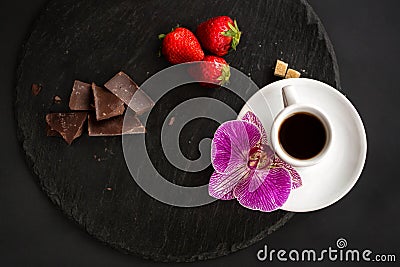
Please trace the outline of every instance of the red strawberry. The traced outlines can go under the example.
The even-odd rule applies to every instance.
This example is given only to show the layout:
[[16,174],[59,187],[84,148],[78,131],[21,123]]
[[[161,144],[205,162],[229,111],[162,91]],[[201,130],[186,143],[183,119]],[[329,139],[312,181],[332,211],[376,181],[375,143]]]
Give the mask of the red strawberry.
[[200,63],[197,73],[194,75],[198,80],[205,81],[200,83],[202,86],[209,87],[216,87],[216,85],[223,85],[229,83],[230,73],[230,68],[227,62],[223,58],[215,56],[210,55],[206,55],[201,63]]
[[197,39],[193,33],[189,30],[183,27],[179,27],[174,29],[170,33],[166,34],[160,34],[158,38],[163,39],[162,46],[162,53],[170,63],[175,64],[202,60],[204,57],[204,53]]
[[197,29],[196,34],[203,48],[218,56],[223,56],[227,54],[231,46],[235,51],[240,39],[241,33],[238,28],[236,20],[234,22],[229,16],[218,16],[210,19],[200,24]]

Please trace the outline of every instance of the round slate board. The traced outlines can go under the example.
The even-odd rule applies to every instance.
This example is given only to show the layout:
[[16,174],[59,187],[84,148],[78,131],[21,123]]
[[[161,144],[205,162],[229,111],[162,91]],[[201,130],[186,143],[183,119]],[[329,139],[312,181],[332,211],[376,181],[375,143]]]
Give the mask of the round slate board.
[[[278,57],[290,63],[291,68],[302,70],[302,76],[318,79],[339,89],[339,74],[333,48],[317,16],[305,1],[281,0],[242,1],[238,0],[170,1],[155,0],[151,1],[86,1],[51,1],[39,17],[25,45],[18,71],[15,108],[19,136],[29,164],[39,181],[41,187],[57,206],[91,235],[113,247],[125,252],[160,261],[190,261],[221,256],[253,244],[284,224],[294,214],[281,211],[266,213],[251,211],[241,207],[236,201],[217,201],[205,206],[194,208],[182,208],[169,206],[153,199],[141,190],[131,177],[125,164],[120,137],[89,138],[85,133],[69,147],[61,138],[45,137],[45,115],[50,112],[68,111],[68,101],[74,79],[102,84],[120,70],[126,71],[139,85],[149,77],[170,65],[165,60],[156,56],[159,48],[158,34],[167,32],[178,23],[194,30],[198,23],[212,16],[227,15],[237,19],[243,35],[237,51],[232,52],[225,58],[231,65],[249,75],[261,87],[274,81],[273,68]],[[194,84],[177,87],[161,99],[150,114],[147,141],[154,165],[175,183],[189,186],[206,185],[212,172],[212,167],[197,173],[187,173],[178,171],[167,162],[159,145],[159,130],[167,114],[179,103],[196,96],[212,97],[223,101],[228,104],[238,113],[244,102],[226,89],[207,90]],[[199,157],[198,142],[205,137],[212,137],[218,125],[214,122],[200,118],[184,129],[179,136],[183,155],[192,159]],[[32,96],[31,83],[40,83],[44,87],[38,96]],[[53,104],[54,95],[61,96],[61,104]]]

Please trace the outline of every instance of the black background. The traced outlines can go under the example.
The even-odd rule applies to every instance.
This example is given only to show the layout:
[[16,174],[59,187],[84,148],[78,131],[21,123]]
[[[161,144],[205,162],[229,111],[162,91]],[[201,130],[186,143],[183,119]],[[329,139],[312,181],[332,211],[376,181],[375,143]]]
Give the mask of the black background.
[[[298,214],[283,227],[264,240],[248,248],[225,257],[209,261],[192,263],[193,266],[261,266],[286,265],[290,263],[268,262],[258,262],[256,254],[266,243],[270,249],[313,248],[320,250],[330,246],[335,247],[336,240],[341,237],[347,240],[349,248],[370,249],[375,253],[396,254],[397,264],[400,260],[400,234],[399,225],[400,198],[398,193],[400,182],[396,169],[400,144],[398,139],[399,122],[396,102],[400,100],[400,89],[396,82],[400,57],[400,23],[397,18],[400,2],[395,0],[374,1],[370,0],[309,0],[311,4],[323,22],[335,48],[340,68],[342,89],[359,110],[366,128],[369,146],[366,167],[355,188],[341,201],[324,210],[303,214]],[[1,77],[0,98],[1,123],[0,208],[0,266],[158,266],[163,264],[153,262],[122,254],[109,248],[92,238],[55,208],[40,189],[26,165],[16,138],[14,118],[12,107],[15,83],[15,70],[23,42],[45,0],[19,1],[0,1],[0,73]],[[342,264],[325,262],[324,266],[337,266]],[[309,265],[304,262],[296,265],[303,266]]]

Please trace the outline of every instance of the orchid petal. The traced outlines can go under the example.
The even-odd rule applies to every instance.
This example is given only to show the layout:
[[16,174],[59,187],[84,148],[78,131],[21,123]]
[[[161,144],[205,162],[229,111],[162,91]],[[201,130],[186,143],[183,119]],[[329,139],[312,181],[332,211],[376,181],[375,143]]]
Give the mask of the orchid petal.
[[231,173],[230,174],[226,174],[214,172],[210,178],[209,187],[208,186],[210,196],[219,199],[225,200],[229,200],[234,198],[233,191],[236,186],[239,182],[241,180],[245,178],[249,175],[250,170],[246,166],[242,166],[244,167],[239,168]]
[[283,168],[272,168],[268,170],[257,170],[251,173],[248,178],[241,181],[234,189],[234,195],[242,206],[255,210],[259,210],[265,212],[273,211],[280,208],[287,200],[291,190],[291,178],[288,172]]
[[235,199],[234,194],[233,196],[233,191],[232,191],[228,193],[221,198],[219,199],[222,200],[230,200]]
[[245,121],[253,124],[257,126],[261,133],[261,144],[266,145],[267,145],[267,134],[260,120],[253,112],[249,111],[242,117],[242,121]]
[[217,130],[212,141],[211,156],[213,167],[219,173],[229,173],[247,165],[248,159],[248,154],[251,148],[255,146],[260,140],[261,134],[258,128],[254,125],[250,123],[242,121],[229,121],[222,124]]
[[301,186],[302,186],[302,182],[301,178],[299,174],[294,168],[293,166],[283,161],[283,160],[276,156],[274,160],[274,166],[282,168],[284,168],[288,171],[290,176],[291,176],[292,182],[292,189],[295,189]]

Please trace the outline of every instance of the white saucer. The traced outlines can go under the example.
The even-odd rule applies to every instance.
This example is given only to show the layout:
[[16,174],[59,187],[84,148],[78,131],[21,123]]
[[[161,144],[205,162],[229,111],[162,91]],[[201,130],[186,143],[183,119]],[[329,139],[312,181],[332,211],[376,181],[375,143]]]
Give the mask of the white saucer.
[[273,120],[278,113],[283,109],[283,102],[281,92],[282,87],[289,85],[296,86],[299,102],[317,105],[322,109],[331,121],[335,134],[329,151],[319,164],[310,167],[296,168],[302,179],[303,185],[299,188],[292,191],[287,201],[282,208],[284,210],[298,212],[306,212],[321,209],[334,203],[346,195],[356,183],[362,171],[365,162],[367,150],[367,142],[365,130],[361,119],[355,108],[347,98],[331,86],[315,80],[302,78],[296,79],[286,79],[275,82],[264,87],[251,97],[240,112],[238,118],[242,117],[247,111],[251,110],[259,117],[269,137]]

